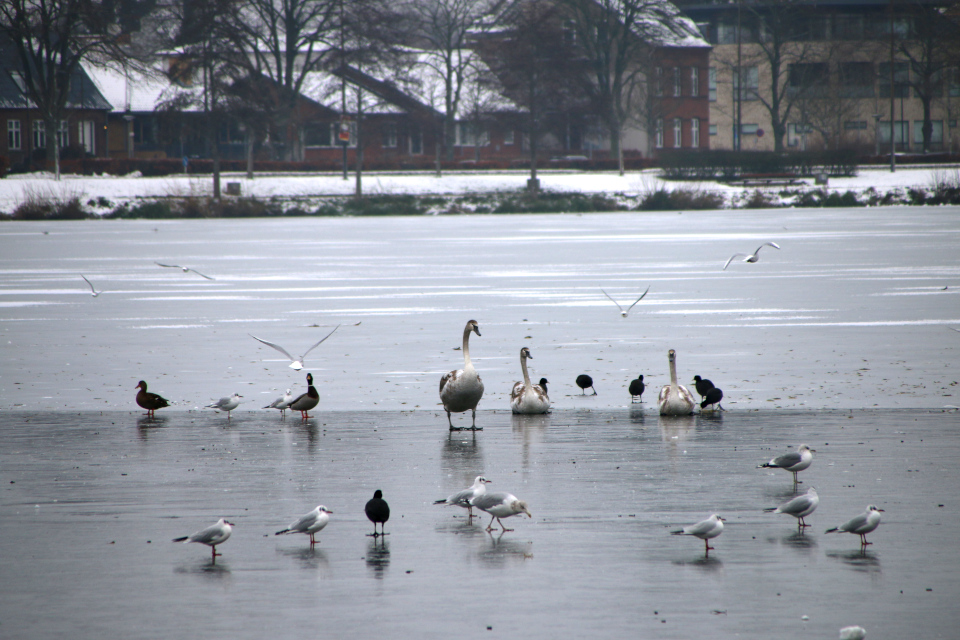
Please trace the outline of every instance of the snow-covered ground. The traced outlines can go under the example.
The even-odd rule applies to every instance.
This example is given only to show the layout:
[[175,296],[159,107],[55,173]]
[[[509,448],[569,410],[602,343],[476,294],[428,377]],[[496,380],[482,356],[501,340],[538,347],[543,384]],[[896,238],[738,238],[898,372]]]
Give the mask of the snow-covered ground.
[[[212,195],[212,179],[210,175],[198,176],[130,177],[64,175],[58,183],[47,173],[11,175],[0,181],[0,212],[10,214],[18,204],[32,196],[65,201],[77,196],[84,203],[102,198],[110,202],[109,209],[135,199]],[[363,176],[364,194],[426,194],[459,195],[523,189],[530,174],[525,171],[446,173],[440,178],[431,173],[368,173]],[[612,172],[543,171],[539,173],[542,188],[547,191],[640,195],[656,189],[692,188],[720,193],[728,202],[756,189],[713,182],[696,183],[664,181],[658,178],[658,169],[630,172],[622,176]],[[304,199],[351,195],[356,191],[353,173],[347,181],[339,174],[262,174],[249,181],[243,173],[227,173],[222,175],[222,183],[240,182],[243,195],[259,198]],[[917,187],[930,188],[938,181],[960,182],[960,167],[900,167],[892,174],[888,168],[862,167],[855,178],[830,178],[827,189],[842,193],[850,190],[861,193],[872,187],[880,192]],[[807,180],[805,188],[814,189],[813,180]],[[780,186],[767,188],[774,192],[784,189]],[[103,205],[93,210],[107,210]]]

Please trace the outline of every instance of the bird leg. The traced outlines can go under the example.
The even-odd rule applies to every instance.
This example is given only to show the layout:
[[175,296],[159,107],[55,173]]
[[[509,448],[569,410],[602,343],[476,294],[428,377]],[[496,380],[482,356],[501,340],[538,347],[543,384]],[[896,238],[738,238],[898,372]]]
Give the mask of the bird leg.
[[486,529],[487,532],[490,532],[494,530],[492,527],[493,521],[496,518],[493,516],[492,515],[491,520]]
[[866,534],[859,534],[861,539],[861,544],[862,548],[864,546],[873,544],[874,543],[868,542],[867,541],[865,535]]
[[497,520],[501,527],[503,532],[512,531],[514,531],[514,529],[509,529],[505,527],[499,517]]
[[309,535],[310,539],[310,543],[311,547],[315,545],[315,542],[314,533],[310,533]]
[[798,518],[798,528],[810,527],[811,525],[806,524],[803,517],[799,517],[801,518]]
[[710,546],[709,545],[708,539],[704,539],[705,545],[705,555],[709,556],[709,550],[713,550],[714,548]]

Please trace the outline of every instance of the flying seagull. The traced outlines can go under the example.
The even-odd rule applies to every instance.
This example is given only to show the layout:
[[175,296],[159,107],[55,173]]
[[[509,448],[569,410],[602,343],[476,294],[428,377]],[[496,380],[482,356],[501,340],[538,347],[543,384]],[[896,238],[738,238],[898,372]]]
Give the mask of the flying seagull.
[[339,323],[330,333],[307,349],[299,358],[294,358],[289,352],[279,345],[259,338],[250,334],[254,339],[278,351],[291,360],[290,368],[299,371],[303,368],[303,361],[306,355],[332,335],[340,327]]
[[206,279],[211,280],[215,280],[215,278],[205,275],[194,269],[178,265],[164,264],[158,262],[154,262],[159,266],[169,268],[177,268],[181,269],[184,273],[191,272],[195,273]]
[[615,301],[606,291],[601,288],[601,290],[607,298],[611,300],[620,310],[621,316],[625,318],[627,317],[629,312],[637,303],[643,299],[648,292],[650,287],[648,286],[647,288],[641,296],[625,310]]
[[723,267],[724,271],[734,259],[738,257],[743,257],[743,262],[748,263],[756,263],[759,259],[759,251],[765,246],[770,246],[779,250],[780,246],[773,242],[767,242],[759,246],[753,254],[749,254],[737,253],[730,257]]
[[92,283],[81,273],[81,277],[83,278],[90,288],[92,297],[97,297],[104,291],[97,291]]

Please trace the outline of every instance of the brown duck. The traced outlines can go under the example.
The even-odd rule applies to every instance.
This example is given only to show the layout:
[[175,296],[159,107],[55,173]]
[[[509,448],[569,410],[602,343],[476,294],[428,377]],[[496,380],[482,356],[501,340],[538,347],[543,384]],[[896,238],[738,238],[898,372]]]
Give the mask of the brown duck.
[[153,393],[147,392],[147,383],[141,379],[136,388],[140,389],[136,397],[136,401],[139,406],[147,410],[149,416],[154,416],[155,410],[169,406],[168,401],[160,395]]
[[302,419],[309,419],[308,411],[318,405],[319,401],[319,395],[313,384],[313,379],[312,374],[308,373],[306,377],[308,384],[308,391],[295,399],[288,405],[288,409],[300,411]]

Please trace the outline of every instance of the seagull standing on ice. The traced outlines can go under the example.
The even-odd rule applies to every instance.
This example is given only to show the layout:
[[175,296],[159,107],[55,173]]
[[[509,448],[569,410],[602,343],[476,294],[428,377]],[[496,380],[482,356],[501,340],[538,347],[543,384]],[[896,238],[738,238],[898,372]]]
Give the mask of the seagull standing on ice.
[[811,449],[805,444],[801,444],[796,453],[791,452],[777,457],[757,467],[758,468],[780,468],[793,473],[794,481],[794,485],[800,482],[797,477],[798,472],[804,470],[812,464],[813,457],[811,453],[816,451]]
[[178,265],[162,264],[164,263],[154,262],[159,266],[167,268],[177,268],[181,269],[184,273],[191,272],[195,273],[200,276],[206,279],[211,280],[215,280],[215,278],[205,275],[194,269]]
[[472,486],[449,496],[447,498],[435,501],[434,504],[441,504],[457,506],[468,509],[469,519],[473,517],[471,500],[485,494],[486,492],[486,484],[492,482],[481,476],[477,476]]
[[724,528],[723,519],[717,514],[713,514],[705,520],[692,525],[687,526],[679,530],[671,531],[671,535],[691,535],[702,539],[705,543],[705,554],[708,556],[713,547],[709,546],[709,540],[718,536],[722,533]]
[[489,532],[493,530],[492,525],[495,518],[500,525],[503,532],[514,531],[503,526],[501,519],[523,513],[532,518],[526,502],[518,499],[513,494],[502,492],[486,493],[470,501],[473,506],[491,515],[491,520],[486,529]]
[[223,555],[216,552],[216,546],[224,542],[231,536],[233,523],[229,523],[225,519],[221,518],[216,524],[206,528],[187,536],[173,539],[173,542],[178,542],[189,543],[193,542],[205,544],[211,547],[212,553],[212,562],[215,563],[215,558],[219,555]]
[[285,411],[293,401],[294,397],[292,396],[291,389],[288,388],[285,394],[263,408],[274,408],[280,410],[282,417],[285,417]]
[[239,406],[241,402],[240,400],[243,396],[235,392],[231,397],[222,397],[217,401],[206,406],[205,408],[212,408],[218,411],[222,411],[227,412],[229,421],[230,417],[230,412]]
[[737,253],[730,257],[723,267],[724,271],[734,259],[738,257],[744,257],[743,262],[748,263],[756,263],[759,259],[759,251],[765,246],[770,246],[779,250],[780,246],[773,242],[766,242],[756,249],[756,251],[752,254]]
[[641,296],[624,311],[623,307],[610,296],[606,291],[601,288],[601,290],[607,298],[611,300],[619,309],[622,317],[627,318],[629,312],[637,303],[643,299],[648,292],[650,287],[648,286],[647,288]]
[[885,511],[873,505],[869,505],[865,512],[838,526],[828,530],[824,533],[839,532],[846,532],[859,535],[861,540],[861,547],[872,544],[874,544],[866,541],[866,534],[872,532],[879,526],[881,519],[880,512]]
[[339,323],[331,332],[310,347],[298,358],[294,358],[289,352],[279,345],[259,338],[250,334],[254,339],[272,348],[285,355],[291,361],[290,368],[299,371],[303,368],[303,361],[307,354],[322,343],[334,333],[340,327]]
[[805,523],[804,518],[814,512],[819,504],[819,498],[816,489],[811,487],[803,494],[795,497],[789,501],[777,507],[763,509],[768,513],[783,513],[793,516],[798,519],[798,527],[801,528],[810,526]]
[[328,524],[330,519],[329,514],[334,513],[328,509],[323,505],[319,505],[314,509],[289,525],[286,529],[276,532],[275,535],[298,533],[308,534],[310,539],[310,546],[313,547],[316,542],[314,536]]

